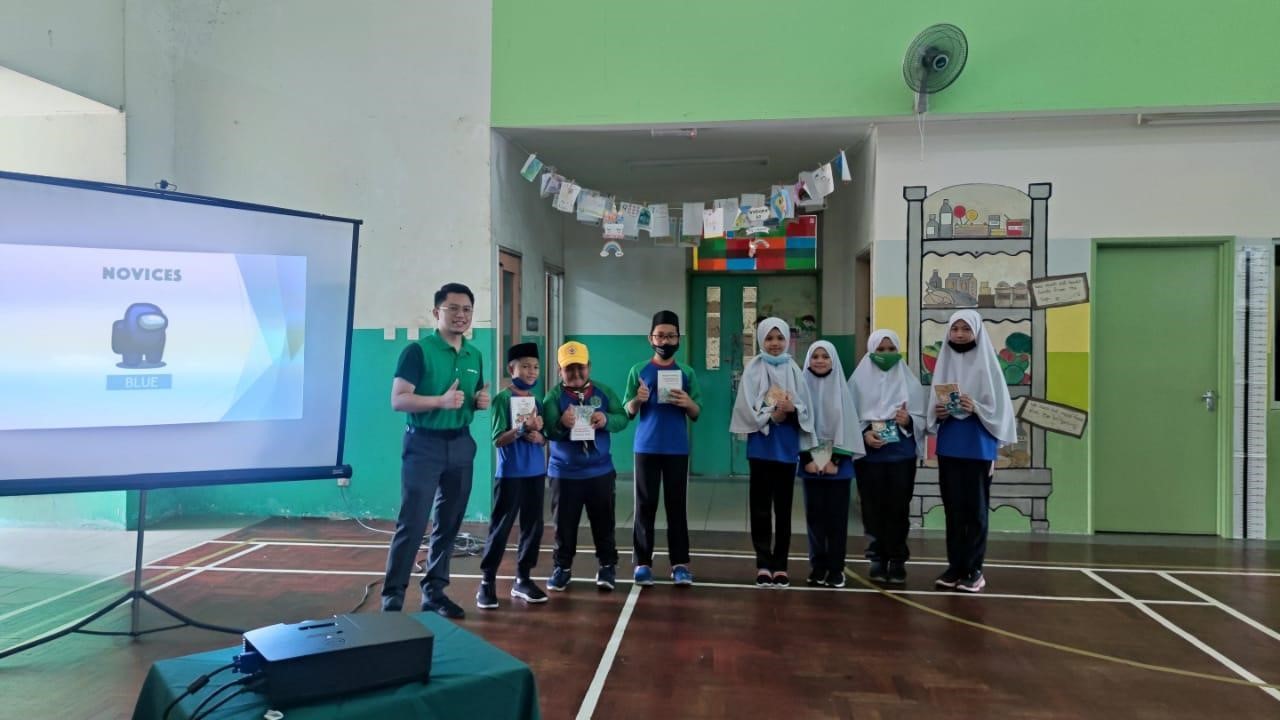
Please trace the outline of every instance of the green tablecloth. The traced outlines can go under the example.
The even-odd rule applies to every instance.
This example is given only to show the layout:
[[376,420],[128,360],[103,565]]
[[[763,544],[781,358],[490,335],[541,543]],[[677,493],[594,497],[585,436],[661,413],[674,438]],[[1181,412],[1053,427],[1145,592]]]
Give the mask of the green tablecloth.
[[[435,614],[423,613],[412,615],[435,634],[432,668],[429,683],[414,683],[282,710],[286,720],[421,718],[463,718],[468,720],[539,719],[539,710],[535,681],[528,666],[473,634]],[[134,720],[160,720],[166,707],[197,677],[228,663],[239,650],[240,646],[161,661],[153,665],[143,685],[133,716]],[[210,718],[220,720],[260,720],[269,708],[264,696],[246,692],[219,708]],[[223,683],[242,677],[224,670],[193,698],[185,698],[170,715],[170,720],[185,720],[212,691]],[[227,689],[219,699],[235,691]]]

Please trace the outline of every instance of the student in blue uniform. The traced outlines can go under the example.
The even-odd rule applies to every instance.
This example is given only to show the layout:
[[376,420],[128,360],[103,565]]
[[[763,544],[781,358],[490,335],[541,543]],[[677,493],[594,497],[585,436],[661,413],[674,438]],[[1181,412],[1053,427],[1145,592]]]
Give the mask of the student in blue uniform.
[[[995,352],[977,311],[965,310],[954,313],[948,324],[947,341],[940,351],[933,378],[934,397],[931,404],[928,430],[937,435],[938,476],[946,515],[948,568],[934,581],[938,587],[978,593],[987,585],[982,571],[988,531],[989,494],[998,447],[1017,442],[1016,422],[1009,393]],[[954,385],[957,398],[940,401],[939,395],[949,395],[943,385]]]
[[855,460],[865,454],[860,424],[838,353],[829,341],[817,341],[810,346],[805,361],[804,377],[812,404],[813,426],[818,446],[800,453],[797,475],[802,478],[811,569],[807,584],[813,586],[844,587],[849,508]]
[[791,515],[796,467],[800,450],[814,447],[812,407],[802,371],[787,351],[790,343],[790,329],[786,322],[771,316],[757,324],[756,337],[760,352],[744,367],[730,425],[730,433],[748,434],[750,528],[756,556],[756,585],[760,587],[786,587],[790,585],[787,563],[791,530]]
[[[627,379],[624,404],[629,417],[639,418],[634,441],[635,519],[633,535],[634,547],[634,582],[642,586],[653,585],[652,565],[656,516],[660,492],[664,495],[667,523],[667,541],[672,580],[676,586],[693,585],[693,575],[690,570],[687,494],[689,455],[688,421],[697,419],[700,412],[698,383],[692,369],[674,359],[680,343],[678,315],[664,309],[653,316],[649,339],[654,351],[653,357],[632,368]],[[678,377],[678,387],[667,388],[662,381],[669,377]]]
[[[553,591],[566,591],[571,579],[571,568],[576,552],[578,528],[584,506],[588,517],[599,566],[595,584],[602,590],[613,590],[616,582],[615,497],[616,474],[610,452],[611,435],[624,429],[629,421],[622,404],[612,389],[592,380],[588,347],[573,340],[562,345],[557,352],[561,381],[544,397],[542,414],[546,421],[544,431],[552,444],[547,472],[551,491],[554,529],[553,570],[547,585]],[[574,439],[572,430],[579,422],[587,439]]]
[[873,581],[897,585],[905,585],[908,550],[909,513],[918,461],[926,449],[924,434],[927,421],[927,394],[901,354],[898,336],[890,330],[876,330],[867,341],[867,351],[848,381],[862,425],[867,456],[855,462],[856,481],[861,501],[863,524],[870,541],[866,553],[870,563],[870,577]]
[[511,597],[535,604],[547,602],[547,595],[530,577],[531,570],[536,566],[543,529],[543,508],[546,467],[546,440],[543,434],[544,424],[534,394],[540,375],[538,346],[532,342],[511,346],[506,356],[512,384],[493,398],[491,434],[498,456],[493,491],[493,512],[481,562],[482,580],[476,594],[477,608],[497,609],[496,577],[512,527],[518,516],[520,525],[516,578],[510,591]]

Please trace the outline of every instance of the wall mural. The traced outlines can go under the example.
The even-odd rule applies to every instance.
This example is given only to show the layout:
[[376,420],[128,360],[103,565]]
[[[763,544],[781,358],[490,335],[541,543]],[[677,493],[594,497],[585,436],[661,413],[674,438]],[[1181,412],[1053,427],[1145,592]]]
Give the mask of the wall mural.
[[[922,384],[930,384],[950,315],[958,309],[975,309],[981,314],[1018,412],[1029,399],[1044,397],[1045,337],[1045,309],[1033,305],[1032,284],[1046,277],[1046,224],[1051,185],[1043,183],[1029,186],[1028,191],[992,184],[960,184],[930,193],[924,187],[903,188],[908,205],[908,347],[919,370]],[[1032,530],[1048,530],[1047,502],[1052,492],[1052,471],[1044,465],[1044,428],[1025,421],[1018,424],[1018,442],[999,451],[990,507],[1011,506],[1030,519]],[[941,502],[933,437],[918,477],[912,507],[916,522]]]

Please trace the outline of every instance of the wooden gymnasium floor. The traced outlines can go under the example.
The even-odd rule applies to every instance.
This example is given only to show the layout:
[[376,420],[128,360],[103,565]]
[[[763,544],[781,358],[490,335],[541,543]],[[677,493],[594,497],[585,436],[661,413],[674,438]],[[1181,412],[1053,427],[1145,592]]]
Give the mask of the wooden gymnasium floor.
[[[992,535],[987,566],[989,589],[978,597],[932,590],[945,548],[940,534],[915,535],[907,589],[886,595],[853,577],[845,590],[804,588],[806,542],[800,534],[793,540],[791,573],[800,586],[787,590],[756,589],[746,534],[694,532],[696,587],[632,587],[625,553],[617,592],[597,592],[589,546],[579,551],[574,584],[543,606],[524,606],[507,596],[515,552],[508,552],[496,612],[474,609],[479,558],[455,558],[451,596],[469,612],[462,624],[533,667],[544,717],[734,718],[739,717],[838,718],[995,717],[1006,718],[1280,718],[1280,690],[1247,684],[1280,682],[1280,548],[1195,538],[1052,539]],[[349,521],[272,519],[148,565],[145,581],[158,598],[202,621],[246,628],[348,612],[383,571],[387,539]],[[233,645],[237,637],[183,629],[147,636],[141,641],[74,635],[0,662],[0,717],[127,718],[148,667],[155,660]],[[131,582],[128,574],[0,615],[0,648],[57,628],[103,605]],[[120,609],[98,623],[97,628],[127,627],[128,611]],[[548,571],[549,526],[538,575]],[[629,529],[619,529],[619,547],[630,548]],[[855,558],[851,575],[864,575],[868,566]],[[378,607],[376,586],[362,611]],[[862,541],[853,537],[849,551],[859,554]],[[656,570],[665,577],[665,558],[659,557]],[[406,605],[417,604],[416,586]]]

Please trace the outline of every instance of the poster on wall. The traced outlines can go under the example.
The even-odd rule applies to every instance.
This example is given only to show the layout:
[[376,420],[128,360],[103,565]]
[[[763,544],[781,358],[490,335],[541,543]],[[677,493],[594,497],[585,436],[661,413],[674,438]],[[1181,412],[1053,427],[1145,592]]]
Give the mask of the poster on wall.
[[768,228],[762,236],[743,231],[728,231],[723,238],[704,240],[695,251],[693,259],[694,272],[718,271],[743,272],[813,270],[818,268],[817,237],[817,218],[813,215],[805,215]]
[[1030,283],[1031,306],[1034,310],[1089,303],[1089,289],[1087,273],[1069,274],[1070,275],[1050,276],[1036,279]]
[[1088,412],[1078,408],[1037,398],[1027,398],[1017,410],[1017,416],[1020,421],[1048,431],[1079,438],[1083,437],[1088,422]]

